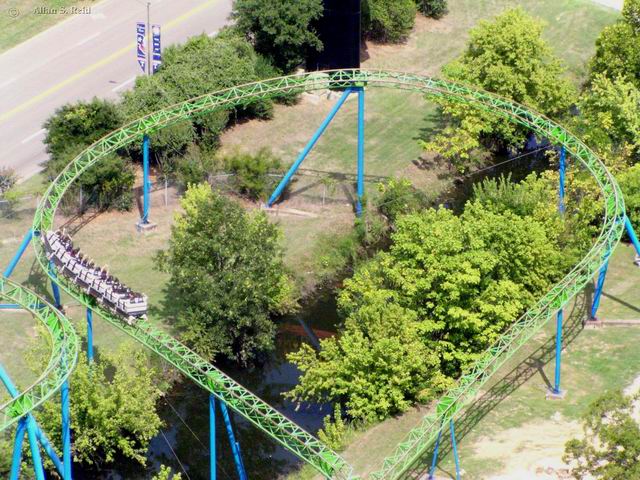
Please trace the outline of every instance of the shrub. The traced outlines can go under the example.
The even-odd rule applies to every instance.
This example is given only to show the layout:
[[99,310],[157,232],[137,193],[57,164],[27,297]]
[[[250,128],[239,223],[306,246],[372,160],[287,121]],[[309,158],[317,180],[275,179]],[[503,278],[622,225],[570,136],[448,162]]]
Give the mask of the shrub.
[[627,214],[632,223],[636,228],[640,228],[640,164],[636,164],[618,177],[619,183],[624,195],[625,202],[627,210]]
[[323,428],[318,431],[318,438],[332,449],[338,451],[344,447],[345,439],[347,432],[347,428],[342,416],[341,408],[340,404],[336,404],[334,408],[333,422],[330,415],[325,416],[323,423]]
[[376,40],[397,43],[405,39],[414,26],[417,9],[414,0],[365,0],[362,5],[363,11],[363,29],[365,33]]
[[0,197],[1,197],[16,184],[17,180],[17,176],[13,170],[8,168],[0,168]]
[[427,17],[431,17],[437,19],[441,18],[448,13],[447,0],[417,0],[417,7],[419,11]]
[[192,145],[188,150],[184,157],[180,158],[177,162],[176,172],[179,183],[185,188],[190,185],[202,183],[208,179],[208,175],[214,171],[215,165],[212,155],[202,151],[197,145]]
[[224,161],[228,171],[234,174],[233,181],[234,186],[240,194],[244,195],[253,200],[265,200],[269,194],[274,182],[269,177],[269,173],[277,173],[282,171],[282,164],[279,158],[275,157],[268,149],[262,149],[256,154],[242,153],[238,152],[226,157]]
[[380,184],[378,188],[381,194],[378,200],[378,210],[389,219],[390,223],[394,223],[400,215],[417,212],[429,206],[429,200],[424,192],[417,190],[408,179],[391,179],[385,184]]

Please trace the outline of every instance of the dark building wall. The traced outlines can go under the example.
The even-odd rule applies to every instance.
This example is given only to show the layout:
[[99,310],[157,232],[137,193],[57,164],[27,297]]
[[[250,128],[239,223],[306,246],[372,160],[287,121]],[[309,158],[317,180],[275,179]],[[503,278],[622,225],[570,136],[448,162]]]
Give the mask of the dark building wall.
[[312,70],[351,68],[360,68],[361,28],[361,0],[324,0],[324,14],[317,24],[316,27],[324,46],[324,51],[309,56],[307,60],[307,69]]

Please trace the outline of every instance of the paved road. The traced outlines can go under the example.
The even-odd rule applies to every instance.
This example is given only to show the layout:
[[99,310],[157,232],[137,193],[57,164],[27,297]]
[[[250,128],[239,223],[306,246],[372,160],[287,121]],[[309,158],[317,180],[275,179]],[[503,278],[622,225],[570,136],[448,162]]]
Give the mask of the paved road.
[[[81,99],[90,99],[95,96],[113,98],[132,86],[136,76],[142,73],[135,57],[135,22],[146,20],[146,0],[106,0],[92,7],[91,13],[75,15],[24,43],[0,55],[0,166],[12,167],[23,179],[39,171],[39,164],[47,158],[42,141],[44,136],[43,123],[60,105]],[[193,35],[202,33],[213,34],[227,22],[233,0],[152,0],[151,22],[162,26],[163,46],[182,41]]]
[[611,8],[618,10],[622,10],[624,0],[592,0],[596,3],[598,3]]

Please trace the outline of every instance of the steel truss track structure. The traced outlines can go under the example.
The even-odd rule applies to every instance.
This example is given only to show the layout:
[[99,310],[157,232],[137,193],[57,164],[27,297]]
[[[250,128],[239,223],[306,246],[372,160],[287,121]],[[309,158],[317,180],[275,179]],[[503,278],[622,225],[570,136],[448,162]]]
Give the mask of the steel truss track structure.
[[0,431],[4,430],[17,422],[52,396],[60,389],[75,367],[79,348],[77,335],[70,322],[63,314],[37,295],[24,287],[4,277],[0,277],[0,299],[9,301],[30,313],[45,326],[50,338],[51,352],[47,366],[35,382],[16,397],[0,405]]
[[[55,214],[62,197],[74,181],[87,169],[109,154],[167,126],[198,115],[249,104],[254,100],[327,89],[342,89],[352,87],[380,87],[415,92],[473,106],[524,126],[559,147],[563,146],[571,156],[589,170],[600,187],[604,201],[601,230],[592,248],[573,270],[544,296],[509,329],[439,401],[435,413],[427,415],[420,426],[411,431],[397,447],[393,455],[384,460],[382,468],[371,476],[376,479],[398,479],[431,447],[445,422],[455,419],[478,393],[493,374],[550,319],[592,280],[621,238],[624,227],[625,207],[621,192],[614,178],[594,153],[581,141],[555,122],[516,103],[464,85],[414,74],[375,70],[337,70],[283,77],[234,87],[177,104],[134,121],[100,139],[74,159],[49,186],[36,211],[33,227],[34,233],[53,229]],[[339,455],[178,341],[144,321],[131,327],[101,307],[60,275],[55,280],[73,297],[153,351],[297,456],[310,464],[327,478],[344,479],[354,478],[351,467]],[[37,237],[34,243],[38,259],[43,270],[51,275],[41,239]]]

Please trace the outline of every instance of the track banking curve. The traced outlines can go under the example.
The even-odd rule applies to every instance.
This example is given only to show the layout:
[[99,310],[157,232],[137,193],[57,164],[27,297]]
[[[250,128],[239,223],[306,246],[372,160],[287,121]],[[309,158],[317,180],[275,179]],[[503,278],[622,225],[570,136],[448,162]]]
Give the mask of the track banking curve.
[[30,313],[43,324],[50,337],[51,354],[45,369],[33,384],[15,397],[0,405],[0,432],[12,425],[35,409],[59,390],[75,367],[79,347],[76,333],[68,319],[59,311],[33,292],[3,277],[0,277],[0,299],[9,301],[19,306]]
[[[178,121],[222,109],[245,105],[260,98],[273,98],[279,95],[358,86],[379,87],[416,92],[474,106],[526,127],[556,146],[564,146],[569,154],[591,172],[601,189],[604,200],[601,231],[592,248],[578,264],[511,327],[438,402],[435,412],[424,417],[421,425],[412,430],[371,477],[378,479],[397,479],[403,475],[434,441],[444,421],[455,419],[495,372],[553,316],[587,285],[605,262],[622,236],[625,208],[622,194],[614,178],[594,153],[581,141],[558,124],[516,103],[465,85],[414,74],[377,70],[335,70],[282,77],[234,87],[183,102],[145,116],[103,137],[75,158],[49,186],[36,211],[33,226],[34,233],[53,229],[56,210],[67,189],[84,171],[112,152]],[[174,338],[142,320],[132,327],[101,307],[61,275],[50,272],[41,237],[36,237],[34,244],[38,260],[43,270],[73,297],[159,355],[301,459],[307,462],[327,478],[346,479],[355,477],[347,462],[317,439],[288,419]]]

